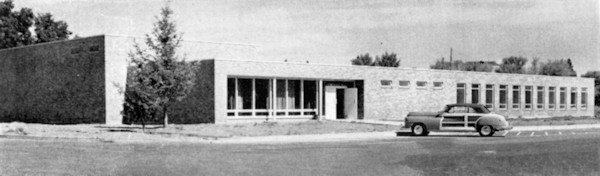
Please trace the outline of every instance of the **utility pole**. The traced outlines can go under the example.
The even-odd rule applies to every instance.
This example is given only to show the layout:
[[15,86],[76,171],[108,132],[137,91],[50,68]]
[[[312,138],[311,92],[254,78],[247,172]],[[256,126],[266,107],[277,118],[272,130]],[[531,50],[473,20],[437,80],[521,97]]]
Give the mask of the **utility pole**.
[[453,50],[454,49],[450,48],[450,59],[449,57],[450,61],[450,65],[449,63],[450,67],[449,70],[452,70],[453,66],[452,56],[453,52]]

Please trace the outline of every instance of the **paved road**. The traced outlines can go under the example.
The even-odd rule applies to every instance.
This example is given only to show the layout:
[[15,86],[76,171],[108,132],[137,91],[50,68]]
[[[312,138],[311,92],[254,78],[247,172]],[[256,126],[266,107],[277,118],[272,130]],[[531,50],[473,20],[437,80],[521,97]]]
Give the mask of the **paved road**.
[[43,139],[0,139],[0,175],[532,175],[600,175],[600,130],[565,130],[561,131],[516,131],[494,137],[478,137],[476,133],[455,134],[433,133],[427,137],[399,137],[395,139],[360,141],[283,144],[194,144],[172,143],[137,144],[121,144],[92,141]]

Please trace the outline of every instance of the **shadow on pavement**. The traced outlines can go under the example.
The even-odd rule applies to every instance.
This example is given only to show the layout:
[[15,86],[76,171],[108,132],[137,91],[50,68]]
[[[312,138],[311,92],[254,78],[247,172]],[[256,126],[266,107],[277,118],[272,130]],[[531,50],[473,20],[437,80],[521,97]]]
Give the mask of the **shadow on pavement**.
[[[396,132],[396,136],[400,137],[401,136],[405,136],[422,137],[482,137],[475,133],[471,134],[473,135],[467,134],[455,134],[449,135],[431,134],[431,133],[427,136],[413,136],[411,132],[399,131],[401,132]],[[505,136],[497,135],[494,135],[492,136],[489,137],[503,137]],[[487,138],[489,138],[488,136]]]

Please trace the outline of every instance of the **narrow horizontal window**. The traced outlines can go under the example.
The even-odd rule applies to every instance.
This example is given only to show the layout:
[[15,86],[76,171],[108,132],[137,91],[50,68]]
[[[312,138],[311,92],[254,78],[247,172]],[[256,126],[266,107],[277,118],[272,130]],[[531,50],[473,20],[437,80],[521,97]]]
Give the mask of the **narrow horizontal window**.
[[380,82],[382,87],[383,86],[387,86],[385,87],[390,86],[392,85],[392,81],[390,80],[381,80]]
[[402,80],[399,81],[399,86],[405,88],[411,87],[410,86],[410,81]]
[[433,85],[434,89],[441,89],[443,85],[443,82],[433,82]]
[[416,85],[417,83],[417,88],[426,88],[427,86],[427,82],[425,81],[417,81]]

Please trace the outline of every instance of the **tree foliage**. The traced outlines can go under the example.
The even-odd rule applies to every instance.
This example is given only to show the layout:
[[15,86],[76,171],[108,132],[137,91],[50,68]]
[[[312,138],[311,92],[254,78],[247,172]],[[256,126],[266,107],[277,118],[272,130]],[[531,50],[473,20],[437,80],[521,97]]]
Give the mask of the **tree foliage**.
[[595,106],[600,106],[600,71],[588,71],[588,72],[582,75],[582,77],[594,78],[595,88]]
[[493,70],[493,66],[489,64],[481,62],[467,62],[461,65],[463,66],[459,68],[461,69],[459,70],[466,71],[485,72],[492,72]]
[[131,61],[130,66],[130,75],[128,78],[126,94],[125,111],[126,115],[139,122],[143,125],[151,118],[153,113],[159,112],[163,112],[164,125],[168,123],[168,118],[167,114],[169,105],[177,101],[181,101],[191,90],[194,84],[194,65],[185,61],[185,59],[177,56],[176,50],[180,45],[181,39],[181,35],[177,33],[176,26],[171,17],[173,12],[168,6],[161,8],[161,15],[154,24],[154,28],[151,35],[146,34],[145,42],[147,49],[143,48],[136,43],[134,45],[134,50],[128,55]]
[[375,66],[390,67],[399,67],[400,65],[400,60],[395,56],[398,56],[394,53],[390,53],[386,52],[384,54],[380,56],[376,56],[376,59],[374,64]]
[[[68,29],[68,25],[63,21],[54,21],[51,14],[48,13],[40,14],[36,17],[31,8],[22,8],[18,11],[13,11],[14,5],[12,0],[5,0],[0,3],[0,49],[14,47],[59,40],[66,40],[71,33]],[[31,33],[30,28],[34,27],[35,35]]]
[[527,62],[527,59],[523,57],[522,57],[510,56],[512,57],[504,58],[503,57],[502,62],[496,72],[501,73],[524,73],[524,67]]
[[370,53],[365,53],[367,54],[359,55],[355,58],[356,59],[351,60],[352,65],[362,65],[373,66],[374,64],[374,62],[372,58],[369,54]]
[[558,59],[560,60],[551,60],[544,64],[541,68],[540,73],[541,75],[560,76],[576,76],[575,72],[568,63],[568,62],[563,59]]
[[68,30],[68,26],[66,22],[62,21],[54,21],[52,14],[48,13],[39,14],[34,18],[35,24],[35,28],[36,38],[35,43],[39,43],[50,42],[60,40],[65,40],[73,33]]

